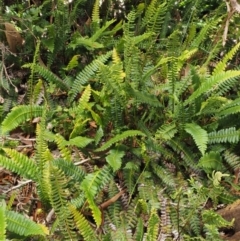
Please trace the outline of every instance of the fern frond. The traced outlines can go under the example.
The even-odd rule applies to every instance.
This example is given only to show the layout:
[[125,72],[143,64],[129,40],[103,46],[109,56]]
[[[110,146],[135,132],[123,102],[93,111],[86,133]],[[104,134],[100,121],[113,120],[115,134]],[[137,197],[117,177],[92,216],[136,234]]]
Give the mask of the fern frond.
[[90,225],[86,219],[81,213],[81,212],[76,210],[76,209],[73,205],[69,205],[69,208],[73,215],[76,226],[79,230],[85,241],[87,241],[98,240],[98,239],[93,229]]
[[101,223],[102,219],[101,212],[99,208],[94,201],[95,195],[96,195],[98,190],[102,189],[112,178],[112,174],[110,168],[106,166],[94,173],[88,174],[82,182],[80,188],[84,191],[86,199],[87,199],[88,203],[93,215],[93,217],[98,227]]
[[218,86],[231,78],[234,78],[240,75],[240,71],[230,70],[229,71],[223,72],[221,72],[215,75],[211,76],[205,81],[203,82],[199,88],[195,91],[193,93],[185,102],[184,104],[186,105],[190,103],[197,98],[203,94],[207,93],[214,90],[218,88]]
[[2,122],[2,133],[6,133],[14,129],[20,125],[22,123],[28,121],[33,118],[42,116],[43,111],[44,107],[40,106],[26,105],[21,105],[14,107],[11,111]]
[[9,159],[3,156],[0,156],[0,164],[9,170],[15,172],[24,177],[37,181],[38,177],[38,170],[39,172],[37,165],[30,159],[26,156],[21,153],[20,153],[13,149],[5,148],[3,149],[5,152],[11,159]]
[[81,55],[74,55],[71,60],[70,60],[68,64],[64,70],[68,71],[72,70],[79,65],[78,60],[80,56]]
[[81,167],[75,166],[73,162],[70,162],[66,160],[62,159],[56,159],[52,162],[54,166],[55,166],[64,173],[66,177],[70,177],[75,181],[81,183],[81,182],[84,178],[86,174]]
[[35,235],[46,236],[47,233],[48,235],[48,231],[47,227],[40,225],[27,218],[20,214],[12,211],[7,211],[6,209],[5,215],[6,213],[7,225],[7,230],[8,230],[14,233],[24,236],[33,236]]
[[233,56],[236,54],[240,47],[240,43],[237,44],[224,56],[222,60],[218,63],[217,64],[214,69],[213,74],[214,75],[221,72],[225,70],[227,66],[227,62],[231,60],[232,60]]
[[208,136],[207,131],[202,128],[198,125],[194,123],[187,123],[185,126],[185,131],[189,133],[193,138],[203,156],[207,148],[208,138]]
[[91,36],[90,40],[94,42],[100,38],[103,34],[106,29],[117,20],[113,19],[110,19],[112,20],[106,22],[104,26],[103,26],[99,29]]
[[196,159],[194,155],[184,143],[183,143],[178,139],[176,140],[172,139],[167,142],[177,153],[181,153],[181,157],[189,168],[193,170],[194,172],[199,173],[200,171],[200,169],[198,168],[196,163],[195,160]]
[[136,135],[145,136],[145,134],[140,131],[136,130],[129,130],[127,131],[126,131],[122,133],[117,135],[108,141],[104,144],[103,143],[102,147],[96,149],[95,152],[97,152],[104,151],[110,147],[114,144],[125,139],[129,137],[138,136]]
[[71,153],[69,149],[68,147],[67,149],[67,142],[64,138],[64,137],[59,134],[56,134],[55,137],[55,141],[58,146],[59,149],[61,153],[62,157],[68,161],[71,161]]
[[49,165],[50,173],[49,179],[50,183],[50,193],[49,195],[51,204],[61,223],[61,227],[64,230],[60,230],[65,234],[65,239],[72,240],[77,240],[76,235],[76,231],[74,231],[74,224],[72,221],[72,214],[68,208],[68,196],[67,181],[64,175],[64,173],[55,166],[51,165]]
[[99,7],[100,5],[99,0],[95,0],[95,1],[92,13],[92,21],[96,23],[99,23],[100,21]]
[[91,86],[89,85],[88,84],[84,91],[79,101],[78,107],[79,111],[80,111],[85,108],[86,104],[89,102],[91,95]]
[[239,139],[239,135],[240,135],[239,131],[237,131],[235,127],[230,127],[232,128],[224,129],[220,130],[216,132],[216,131],[209,133],[208,132],[208,136],[209,144],[216,143],[228,143],[226,142],[233,143],[238,143]]
[[6,212],[5,214],[6,210],[6,204],[4,200],[3,199],[0,203],[0,240],[6,240],[6,229],[7,225]]
[[76,79],[70,89],[69,94],[70,101],[73,101],[74,99],[81,90],[81,86],[86,84],[95,74],[98,70],[100,66],[106,62],[112,54],[112,51],[110,51],[105,54],[106,55],[101,55],[91,63],[87,66],[85,67],[83,71],[82,71],[77,75]]
[[217,116],[224,117],[225,117],[229,115],[236,114],[240,112],[240,107],[239,109],[240,103],[240,98],[236,98],[235,100],[231,101],[228,102],[230,103],[227,103],[221,107],[218,113],[217,112]]
[[231,168],[234,170],[238,168],[240,168],[240,157],[237,155],[233,153],[230,150],[226,150],[224,153],[224,158]]
[[199,161],[198,166],[202,168],[205,172],[209,174],[214,170],[222,170],[222,160],[220,154],[221,153],[211,151],[211,152],[205,154]]
[[174,136],[178,131],[176,127],[176,124],[173,122],[168,124],[163,124],[157,131],[155,135],[156,139],[161,141],[162,140],[169,140],[173,138]]
[[156,241],[158,236],[159,228],[159,223],[160,221],[158,216],[156,210],[152,210],[150,216],[149,221],[148,219],[147,235],[146,240],[149,241]]
[[151,162],[152,169],[153,173],[154,173],[162,180],[164,184],[171,187],[175,187],[176,185],[175,180],[174,182],[174,177],[172,175],[168,170],[163,168],[159,165],[154,162]]

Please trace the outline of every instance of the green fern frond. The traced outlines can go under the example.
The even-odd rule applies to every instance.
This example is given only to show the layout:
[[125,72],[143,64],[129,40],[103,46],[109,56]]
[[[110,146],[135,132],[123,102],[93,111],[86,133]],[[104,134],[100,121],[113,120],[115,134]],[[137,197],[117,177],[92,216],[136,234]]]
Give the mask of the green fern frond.
[[6,209],[5,215],[6,213],[7,225],[7,230],[8,230],[14,233],[24,236],[33,236],[35,235],[46,236],[46,233],[47,235],[49,231],[48,231],[47,227],[44,226],[36,223],[20,214],[12,211],[7,211]]
[[224,153],[224,158],[231,168],[234,170],[238,168],[240,168],[240,157],[237,155],[233,153],[229,150],[226,150]]
[[97,42],[90,38],[84,37],[78,37],[78,38],[74,40],[69,44],[69,48],[72,48],[74,50],[77,48],[75,47],[83,46],[88,49],[91,50],[95,49],[99,49],[104,48],[104,45],[98,42]]
[[173,138],[174,136],[178,131],[176,127],[176,124],[173,122],[168,124],[163,124],[157,131],[155,135],[156,139],[161,141],[162,140],[169,140]]
[[182,143],[182,141],[178,139],[176,140],[172,139],[167,142],[177,153],[181,153],[181,157],[184,161],[187,166],[194,171],[194,172],[199,173],[200,171],[199,167],[197,167],[197,163],[195,162],[195,158],[196,159],[194,155],[184,143]]
[[231,101],[230,101],[221,107],[218,113],[217,112],[217,116],[224,117],[228,116],[229,115],[236,114],[240,112],[240,107],[239,109],[240,103],[240,98],[236,98],[235,100]]
[[101,223],[102,219],[101,212],[99,208],[94,201],[95,196],[97,193],[97,191],[102,189],[112,178],[112,173],[110,169],[110,167],[106,166],[101,169],[95,172],[96,173],[91,173],[86,176],[82,182],[80,188],[84,191],[86,199],[87,199],[88,203],[93,215],[93,217],[98,227]]
[[87,241],[98,240],[98,239],[93,229],[90,225],[88,221],[86,219],[81,213],[81,212],[76,210],[76,209],[73,205],[69,205],[69,208],[73,215],[76,226],[79,230],[85,241]]
[[3,149],[5,152],[11,159],[9,159],[3,156],[0,156],[0,164],[9,170],[15,172],[24,177],[37,181],[38,177],[38,168],[34,161],[30,159],[26,156],[21,153],[17,152],[16,150],[7,148],[3,148]]
[[238,143],[239,139],[239,135],[240,135],[239,131],[237,131],[235,127],[230,127],[232,128],[224,129],[220,130],[216,132],[216,131],[209,133],[208,136],[209,144],[216,143]]
[[0,203],[0,240],[6,240],[6,231],[7,223],[6,212],[5,214],[6,210],[6,204],[4,200],[3,199]]
[[234,78],[240,75],[240,71],[230,70],[229,71],[223,72],[221,72],[215,75],[211,76],[205,81],[203,82],[199,88],[195,91],[193,93],[185,102],[184,104],[186,105],[190,103],[197,98],[203,94],[207,93],[214,90],[218,88],[218,86],[231,78]]
[[73,101],[74,99],[81,90],[81,86],[86,84],[95,74],[98,70],[100,66],[106,62],[112,54],[112,51],[110,51],[103,55],[100,55],[97,59],[93,60],[93,62],[86,66],[83,71],[82,71],[77,75],[76,79],[73,84],[69,92],[69,95],[70,101]]
[[113,19],[109,21],[108,21],[103,25],[105,26],[103,26],[99,29],[91,36],[90,40],[94,42],[100,38],[104,33],[107,28],[117,20]]
[[208,139],[208,135],[206,130],[203,129],[198,125],[194,123],[187,123],[185,126],[185,131],[190,134],[193,138],[203,156],[207,148]]
[[43,83],[41,79],[39,79],[37,83],[35,85],[33,89],[32,98],[32,103],[37,105],[41,103],[43,99]]
[[127,131],[126,131],[122,133],[117,135],[108,141],[104,144],[103,143],[102,147],[96,149],[95,152],[97,152],[104,151],[110,147],[114,144],[125,139],[129,137],[138,136],[136,135],[145,136],[145,134],[140,131],[136,130],[129,130]]
[[143,221],[142,219],[138,219],[138,222],[136,226],[135,237],[135,239],[133,240],[140,241],[145,240],[143,239],[144,235],[144,226]]
[[225,70],[227,66],[227,62],[231,60],[232,60],[232,59],[239,49],[240,47],[240,43],[237,44],[224,56],[222,60],[218,63],[217,64],[214,69],[213,74],[214,75],[221,72]]
[[156,210],[152,210],[150,216],[149,221],[148,219],[147,235],[146,240],[149,241],[156,241],[158,237],[159,229],[160,228],[159,225],[160,221]]
[[43,112],[44,107],[40,106],[26,105],[20,105],[15,107],[11,110],[11,111],[2,122],[2,133],[6,133],[14,129],[20,125],[22,123],[28,121],[33,118],[36,117],[41,117]]
[[57,218],[59,219],[61,223],[61,228],[64,230],[61,230],[65,236],[65,239],[70,240],[77,240],[76,235],[76,231],[74,231],[74,224],[72,221],[73,216],[69,209],[65,207],[68,207],[68,195],[69,197],[67,186],[68,181],[66,179],[63,172],[56,167],[57,166],[49,165],[50,173],[49,179],[50,183],[50,193],[49,195],[51,204],[54,209],[55,213],[57,214]]
[[97,23],[99,24],[100,20],[99,7],[100,5],[99,0],[95,0],[95,1],[92,13],[92,22]]
[[71,161],[71,153],[69,149],[68,147],[67,149],[67,142],[64,138],[64,137],[59,134],[56,134],[55,137],[55,141],[58,146],[58,147],[63,158],[67,160],[67,161]]
[[89,144],[94,141],[93,139],[85,137],[80,136],[76,136],[78,137],[75,137],[71,139],[68,141],[66,141],[66,144],[69,146],[76,146],[80,148],[84,148],[85,147]]
[[174,182],[174,178],[170,172],[154,162],[151,162],[152,169],[153,173],[154,173],[162,180],[164,184],[170,187],[175,187],[176,185],[175,180]]
[[209,174],[212,173],[213,170],[222,170],[223,165],[222,164],[222,160],[220,154],[221,153],[211,151],[211,152],[205,154],[199,161],[198,166],[202,168],[205,172]]
[[71,60],[70,60],[68,64],[64,70],[69,71],[73,70],[73,69],[79,65],[78,58],[79,60],[80,55],[74,55]]
[[64,173],[66,177],[70,177],[71,178],[75,181],[81,183],[81,182],[84,178],[86,174],[82,169],[81,167],[75,166],[73,162],[70,162],[66,160],[62,159],[56,159],[52,162],[54,166],[55,166]]
[[89,85],[88,84],[84,91],[79,101],[78,108],[79,112],[80,111],[85,108],[86,104],[89,102],[91,95],[91,86]]
[[131,93],[134,98],[135,96],[136,101],[139,103],[145,103],[149,105],[149,106],[158,107],[162,106],[162,105],[159,101],[155,95],[145,92],[141,92],[136,90],[130,90],[130,94]]

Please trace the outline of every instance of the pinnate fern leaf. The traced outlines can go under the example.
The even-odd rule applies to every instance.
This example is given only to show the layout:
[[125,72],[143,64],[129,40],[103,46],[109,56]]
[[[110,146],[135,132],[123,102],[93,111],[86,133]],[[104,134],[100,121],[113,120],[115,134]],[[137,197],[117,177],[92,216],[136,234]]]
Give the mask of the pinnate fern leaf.
[[36,223],[20,214],[12,211],[6,211],[7,225],[7,229],[12,232],[23,236],[30,236],[37,235],[46,236],[47,232],[48,234],[48,229],[44,226],[42,226]]
[[77,211],[75,207],[72,205],[70,205],[69,208],[73,215],[76,225],[79,230],[85,241],[88,241],[97,240],[96,234],[94,232],[92,228],[86,219],[82,214],[81,212]]
[[232,128],[224,129],[220,130],[216,132],[217,131],[212,132],[208,134],[209,143],[227,143],[225,142],[233,143],[237,143],[239,140],[239,132],[238,130],[237,132],[235,127],[230,127]]
[[227,66],[227,62],[231,60],[232,60],[233,57],[237,52],[240,47],[240,43],[239,43],[235,45],[224,57],[216,66],[213,72],[213,74],[216,74],[222,71],[224,71]]
[[238,77],[240,75],[240,71],[233,70],[229,70],[229,71],[222,72],[215,74],[217,75],[210,76],[207,80],[203,82],[199,88],[195,91],[193,93],[185,102],[185,105],[189,104],[191,102],[203,94],[213,90],[217,89],[219,85],[232,78]]
[[3,199],[0,203],[0,240],[6,240],[6,225],[7,227],[6,216],[5,212],[6,210],[6,204],[4,200]]
[[222,160],[220,154],[216,152],[211,151],[211,152],[205,154],[199,161],[198,166],[202,168],[205,172],[209,174],[212,173],[213,170],[222,170],[223,165],[222,164]]
[[0,164],[9,170],[13,172],[15,172],[22,176],[33,180],[37,180],[38,174],[38,168],[36,164],[30,159],[26,156],[21,153],[20,153],[13,149],[5,148],[3,149],[5,152],[11,159],[5,157],[0,155]]
[[101,55],[91,63],[85,67],[83,71],[82,71],[77,75],[76,79],[71,87],[70,92],[69,90],[70,101],[73,101],[75,97],[76,97],[80,90],[80,88],[81,86],[86,84],[90,78],[92,78],[98,70],[100,66],[108,60],[112,54],[112,51],[110,51],[105,54],[106,55]]
[[88,174],[82,182],[80,187],[84,192],[88,202],[93,215],[93,217],[98,227],[101,224],[102,220],[101,212],[98,206],[95,204],[94,199],[98,191],[100,190],[108,184],[112,178],[112,173],[109,167],[107,166],[106,166],[101,169],[93,173]]
[[145,134],[140,131],[136,130],[129,130],[127,131],[126,131],[122,133],[117,135],[108,141],[101,147],[95,150],[97,152],[104,151],[110,147],[114,144],[125,139],[129,137],[138,136],[136,135],[145,136]]
[[187,123],[185,126],[185,131],[189,133],[193,138],[203,156],[207,148],[208,139],[208,135],[206,130],[203,129],[198,125],[194,123]]
[[11,111],[2,122],[2,133],[6,133],[14,129],[20,125],[20,124],[29,120],[32,118],[36,117],[40,117],[42,115],[44,107],[40,106],[23,105],[19,105],[19,106],[14,107]]

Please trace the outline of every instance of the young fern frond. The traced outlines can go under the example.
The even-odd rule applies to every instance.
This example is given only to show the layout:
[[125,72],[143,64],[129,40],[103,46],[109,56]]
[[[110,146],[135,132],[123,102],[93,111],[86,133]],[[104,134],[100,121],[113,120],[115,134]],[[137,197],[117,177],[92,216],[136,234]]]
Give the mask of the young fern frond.
[[44,109],[45,108],[41,106],[27,105],[19,105],[15,107],[11,110],[11,111],[2,122],[2,133],[4,134],[8,132],[9,132],[17,127],[21,124],[35,117],[41,117]]
[[129,137],[138,136],[136,135],[145,136],[145,134],[140,131],[136,130],[129,130],[127,131],[126,131],[122,133],[117,135],[108,141],[99,148],[96,149],[95,152],[99,152],[104,151],[106,150],[114,144],[125,139]]
[[92,20],[93,24],[97,26],[99,29],[100,19],[99,7],[100,5],[99,0],[95,0],[94,6],[93,7],[92,16]]
[[202,128],[198,125],[194,123],[187,123],[185,126],[185,131],[190,134],[193,138],[203,156],[207,148],[208,138],[208,136],[207,131]]

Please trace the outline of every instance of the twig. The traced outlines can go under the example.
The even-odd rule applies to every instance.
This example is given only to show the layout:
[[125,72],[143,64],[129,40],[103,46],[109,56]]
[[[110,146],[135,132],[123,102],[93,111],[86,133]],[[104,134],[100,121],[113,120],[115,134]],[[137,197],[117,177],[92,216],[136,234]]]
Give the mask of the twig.
[[5,194],[12,191],[16,189],[18,189],[25,185],[27,185],[27,184],[32,182],[32,180],[29,180],[25,181],[11,188],[4,192],[3,193]]

